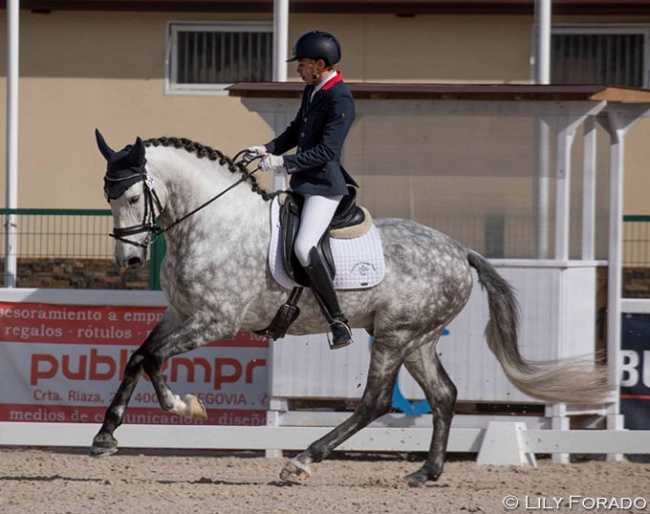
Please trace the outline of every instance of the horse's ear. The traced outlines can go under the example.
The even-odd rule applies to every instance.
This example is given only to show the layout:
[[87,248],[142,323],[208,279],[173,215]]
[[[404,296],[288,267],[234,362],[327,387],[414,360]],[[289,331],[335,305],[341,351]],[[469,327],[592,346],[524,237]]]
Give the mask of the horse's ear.
[[144,154],[147,149],[145,148],[144,143],[139,137],[135,140],[135,146],[134,144],[133,150],[140,160],[144,160]]
[[144,143],[140,137],[137,137],[136,141],[131,151],[131,155],[129,157],[139,164],[143,163],[145,159],[145,155],[146,149]]
[[106,160],[109,161],[115,152],[109,147],[104,138],[97,128],[95,130],[95,134],[97,142],[98,147],[100,151]]

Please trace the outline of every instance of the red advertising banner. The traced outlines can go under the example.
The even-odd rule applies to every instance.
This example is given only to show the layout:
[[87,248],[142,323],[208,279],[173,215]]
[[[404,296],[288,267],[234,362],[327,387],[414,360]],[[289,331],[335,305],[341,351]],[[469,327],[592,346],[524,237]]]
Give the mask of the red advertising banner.
[[[122,378],[123,370],[130,356],[146,338],[164,312],[162,307],[90,306],[0,302],[0,388],[3,392],[0,402],[0,421],[101,423],[104,414]],[[171,389],[180,397],[192,392],[204,402],[208,413],[206,424],[233,425],[265,425],[268,400],[268,339],[249,333],[241,333],[233,340],[217,341],[188,353],[173,358],[165,364],[164,375]],[[148,377],[143,376],[132,397],[125,419],[125,423],[156,424],[199,424],[161,410]]]

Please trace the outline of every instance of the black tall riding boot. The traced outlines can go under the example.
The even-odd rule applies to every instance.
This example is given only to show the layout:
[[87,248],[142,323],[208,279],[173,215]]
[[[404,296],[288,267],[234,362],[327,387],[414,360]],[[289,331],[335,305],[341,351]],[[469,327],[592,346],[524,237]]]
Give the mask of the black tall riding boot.
[[326,265],[318,250],[315,247],[310,250],[309,257],[310,258],[309,265],[304,268],[309,280],[312,291],[320,306],[323,313],[329,324],[332,335],[332,341],[330,341],[330,349],[337,349],[342,348],[352,343],[352,335],[346,319],[341,310],[333,283]]

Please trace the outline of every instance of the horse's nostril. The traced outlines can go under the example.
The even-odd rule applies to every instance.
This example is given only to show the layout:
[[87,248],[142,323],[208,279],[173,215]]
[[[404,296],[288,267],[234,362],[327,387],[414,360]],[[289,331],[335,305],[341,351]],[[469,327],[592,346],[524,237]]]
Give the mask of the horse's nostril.
[[141,266],[142,262],[141,258],[137,257],[131,257],[128,261],[127,263],[129,268],[136,268]]

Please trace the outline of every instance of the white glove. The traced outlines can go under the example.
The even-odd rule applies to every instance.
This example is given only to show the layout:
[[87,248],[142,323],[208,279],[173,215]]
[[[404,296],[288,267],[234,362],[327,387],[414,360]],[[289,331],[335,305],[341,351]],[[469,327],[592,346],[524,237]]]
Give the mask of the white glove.
[[272,171],[275,173],[281,173],[285,171],[284,161],[283,157],[271,154],[267,154],[260,160],[260,169],[263,171]]
[[266,146],[249,146],[245,151],[242,158],[243,162],[247,164],[255,158],[264,156],[267,152]]

